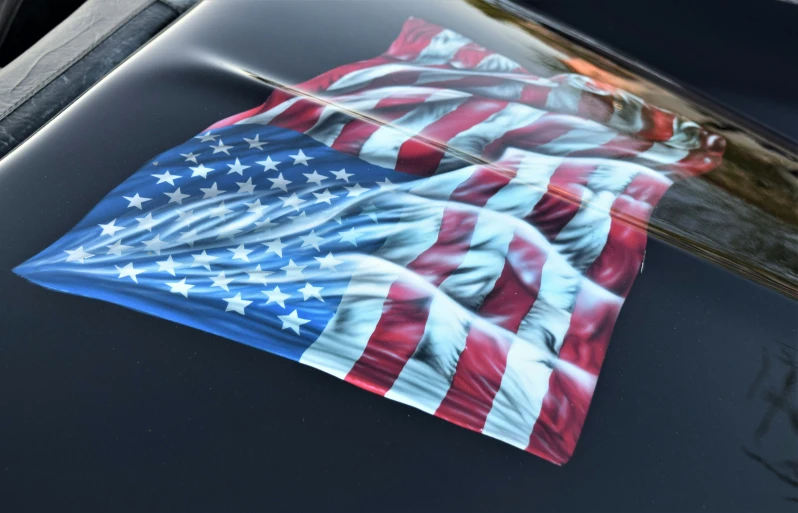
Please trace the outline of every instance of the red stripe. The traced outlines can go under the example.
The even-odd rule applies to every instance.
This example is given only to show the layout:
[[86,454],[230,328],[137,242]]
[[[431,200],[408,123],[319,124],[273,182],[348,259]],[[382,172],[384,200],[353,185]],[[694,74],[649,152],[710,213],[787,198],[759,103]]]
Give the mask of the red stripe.
[[487,331],[481,326],[472,326],[467,337],[464,350],[460,354],[452,382],[443,401],[435,412],[435,416],[439,417],[471,430],[479,431],[483,428],[494,398],[499,389],[506,365],[506,359],[511,343],[509,339],[498,334],[496,330]]
[[407,361],[411,357],[423,335],[429,313],[429,309],[432,297],[428,289],[418,287],[398,280],[392,284],[383,308],[383,312],[363,354],[357,361],[345,378],[346,381],[377,394],[384,395],[391,387]]
[[546,192],[525,220],[541,232],[547,240],[552,241],[573,218],[582,206],[582,197],[587,191],[587,184],[591,174],[597,169],[595,164],[582,163],[574,160],[565,160],[555,171],[550,178]]
[[[331,146],[335,150],[352,155],[359,156],[363,145],[382,125],[376,122],[358,119],[354,119],[346,124],[341,132]],[[401,117],[416,108],[428,98],[429,94],[420,94],[410,97],[403,93],[395,96],[389,96],[379,101],[372,111],[375,117],[387,124]]]
[[[429,294],[424,298],[414,296],[412,315],[408,316],[404,298],[407,294],[407,284],[397,281],[390,287],[383,313],[362,354],[345,379],[349,382],[383,395],[390,389],[406,362],[413,354],[423,334],[429,314]],[[511,180],[512,176],[480,167],[451,194],[449,206],[444,209],[441,226],[435,243],[408,264],[407,268],[437,288],[462,262],[470,247],[473,232],[479,213],[473,209],[465,209],[459,204],[468,204],[482,207],[494,194]],[[389,354],[388,365],[377,364]]]
[[521,127],[509,131],[484,147],[483,156],[490,159],[499,158],[506,148],[513,147],[528,150],[534,150],[538,147],[548,143],[559,137],[584,124],[583,120],[567,115],[555,113],[546,113],[533,122]]
[[652,106],[648,105],[644,105],[641,110],[641,119],[643,123],[643,128],[637,134],[637,136],[654,141],[665,142],[673,136],[673,131],[675,115]]
[[613,95],[602,95],[582,90],[579,101],[576,114],[590,120],[606,125],[610,120],[615,112]]
[[374,58],[340,66],[315,77],[296,86],[300,90],[310,93],[316,93],[325,91],[333,84],[351,73],[393,62],[394,60],[383,55]]
[[553,89],[554,86],[541,84],[526,84],[522,90],[519,101],[524,104],[541,110],[545,109],[549,95]]
[[310,99],[304,98],[296,102],[283,112],[277,115],[270,123],[270,125],[276,126],[301,132],[305,132],[314,126],[318,121],[326,105]]
[[621,297],[626,297],[640,269],[644,257],[647,240],[646,225],[653,210],[672,182],[658,174],[642,172],[635,176],[622,193],[613,203],[611,210],[611,226],[607,240],[600,254],[587,270],[586,275],[597,284]]
[[[427,126],[418,134],[423,138],[440,143],[446,143],[452,138],[462,132],[484,121],[489,117],[507,106],[509,102],[477,98],[470,98],[455,109]],[[429,176],[435,173],[444,154],[442,150],[426,141],[416,138],[411,138],[402,144],[399,150],[395,170],[402,172],[425,176]]]
[[624,193],[638,201],[645,202],[653,206],[657,204],[672,184],[670,180],[658,173],[648,172],[641,172],[636,175],[626,187]]
[[587,149],[575,151],[568,154],[569,156],[578,158],[587,157],[601,158],[615,160],[632,160],[643,152],[651,148],[654,143],[650,141],[635,138],[635,137],[620,133],[609,141],[603,144]]
[[417,18],[411,18],[405,22],[399,35],[384,55],[404,60],[414,60],[418,58],[420,54],[430,43],[433,38],[438,34],[443,31],[442,27]]
[[[411,296],[412,302],[404,298],[408,295],[408,286],[397,280],[390,288],[382,314],[375,330],[372,334],[363,353],[345,378],[349,382],[383,395],[390,389],[407,361],[412,355],[421,339],[428,319],[431,297],[428,292],[422,296],[417,293]],[[442,224],[436,242],[406,267],[436,287],[459,266],[467,251],[477,218],[475,213],[451,207],[444,209]]]
[[548,389],[526,450],[557,464],[564,464],[572,455],[579,437],[595,387],[595,382],[607,349],[612,331],[623,301],[585,278],[577,296],[571,322],[559,353],[559,360],[550,376]]
[[690,177],[699,175],[709,171],[721,164],[726,145],[725,139],[721,136],[702,131],[699,137],[699,149],[690,151],[688,155],[677,163],[670,165],[661,167],[661,169],[673,171],[682,176]]
[[470,42],[459,49],[455,54],[451,60],[451,64],[455,67],[459,68],[470,69],[474,68],[487,57],[495,54],[474,42]]
[[611,224],[607,239],[599,255],[590,266],[586,273],[587,277],[602,287],[621,297],[626,297],[640,269],[645,253],[647,234],[645,228],[640,226],[640,223],[646,224],[653,208],[650,204],[636,200],[626,195],[620,195],[613,203],[611,210]]
[[[435,415],[475,431],[481,430],[491,409],[494,398],[499,389],[506,366],[506,358],[511,345],[508,339],[498,334],[498,329],[487,332],[479,325],[472,325],[466,340],[465,347],[459,358],[451,386]],[[547,257],[546,241],[529,239],[527,235],[516,233],[510,244],[502,273],[480,307],[479,314],[481,318],[514,333],[535,302],[540,288],[542,269]]]

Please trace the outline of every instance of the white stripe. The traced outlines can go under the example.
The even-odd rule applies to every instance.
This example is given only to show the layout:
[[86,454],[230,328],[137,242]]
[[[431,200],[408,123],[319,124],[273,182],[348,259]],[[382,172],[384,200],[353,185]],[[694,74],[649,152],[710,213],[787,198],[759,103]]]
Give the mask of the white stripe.
[[522,322],[508,352],[505,372],[486,421],[483,433],[521,448],[526,447],[542,406],[542,402],[548,390],[548,383],[556,358],[551,348],[560,346],[568,329],[581,276],[559,255],[551,249],[542,270],[540,291],[534,305]]
[[578,112],[579,106],[583,91],[575,87],[566,81],[564,84],[560,84],[549,92],[546,102],[546,108],[556,112],[562,112],[570,114],[574,114]]
[[655,143],[647,150],[639,154],[634,158],[637,160],[644,160],[652,162],[658,165],[674,164],[690,154],[688,150],[675,148],[659,143]]
[[340,78],[329,86],[325,92],[341,94],[348,90],[361,88],[375,79],[393,74],[397,74],[406,71],[411,71],[417,69],[418,67],[401,63],[390,63],[365,68],[353,71]]
[[566,133],[543,145],[535,147],[535,151],[551,155],[565,155],[574,152],[593,149],[609,142],[618,135],[616,131],[607,128],[597,123],[589,122],[582,122],[582,127],[573,129]]
[[469,319],[472,315],[438,289],[434,295],[430,306],[430,310],[424,333],[413,355],[406,363],[390,390],[384,396],[410,405],[429,413],[434,413],[444,398],[450,386],[460,354],[464,348],[469,326]]
[[[451,385],[460,354],[464,348],[472,316],[467,310],[476,310],[493,287],[503,268],[509,245],[517,229],[532,229],[520,219],[528,215],[542,196],[550,177],[563,159],[524,152],[516,177],[487,201],[484,208],[474,207],[480,213],[471,238],[470,247],[458,268],[442,282],[431,303],[429,316],[422,339],[413,355],[408,361],[387,396],[431,413],[436,411]],[[461,171],[436,176],[428,180],[433,183],[454,174],[467,179],[477,167],[473,166],[466,177]]]
[[399,222],[391,226],[383,225],[383,229],[388,231],[385,243],[374,253],[374,257],[386,259],[399,266],[404,267],[429,248],[437,241],[447,201],[429,201],[429,190],[434,189],[443,194],[447,199],[463,180],[457,179],[447,179],[433,183],[429,180],[421,180],[411,183],[411,187],[405,192],[396,191],[396,198],[391,199],[402,206],[402,214]]
[[470,242],[470,247],[459,266],[441,283],[440,288],[443,292],[467,308],[477,309],[494,285],[502,270],[506,254],[516,228],[522,221],[505,215],[482,209],[478,217]]
[[382,315],[384,304],[392,284],[402,269],[385,261],[366,257],[359,263],[343,295],[337,310],[319,337],[301,356],[300,362],[322,370],[343,380],[364,351],[369,339]]
[[420,103],[418,107],[388,125],[384,125],[374,132],[364,144],[359,157],[369,163],[395,169],[400,148],[407,141],[418,135],[423,129],[460,106],[469,96],[468,94],[450,90],[436,90],[425,102]]
[[[368,91],[383,89],[383,87],[369,89],[375,79],[406,73],[419,72],[418,76],[413,83],[399,86],[388,86],[394,88],[399,87],[410,91],[429,82],[451,82],[460,80],[464,78],[473,79],[455,84],[457,90],[474,94],[479,93],[488,98],[504,100],[518,100],[525,85],[536,85],[554,87],[559,85],[547,79],[527,76],[514,73],[501,73],[482,71],[441,68],[432,68],[402,63],[389,63],[354,71],[339,79],[326,89],[326,94],[344,94],[350,91],[359,90],[358,94],[363,94]],[[492,79],[495,83],[488,85],[472,85],[484,77]]]
[[516,174],[510,182],[488,201],[486,208],[522,219],[529,215],[546,192],[551,178],[564,159],[516,149],[510,149],[497,164],[501,168],[501,161],[518,153],[523,155]]
[[275,117],[284,112],[298,101],[304,98],[300,96],[298,96],[287,100],[267,111],[250,117],[237,122],[236,124],[269,124]]
[[[506,133],[515,129],[524,127],[538,120],[546,111],[533,108],[523,104],[513,103],[495,113],[484,121],[471,127],[455,136],[448,142],[448,146],[460,151],[473,155],[480,156],[487,145],[503,137]],[[463,160],[455,154],[446,152],[436,172],[441,173],[462,167]]]
[[440,284],[440,289],[467,308],[476,311],[493,288],[503,269],[509,246],[517,229],[529,227],[523,220],[534,208],[547,189],[549,179],[563,159],[514,150],[524,154],[515,177],[490,198],[480,210],[467,253],[456,270]]
[[625,133],[634,134],[643,129],[642,109],[644,102],[635,96],[625,92],[619,91],[619,93],[614,99],[615,102],[621,102],[621,108],[615,108],[612,116],[607,124],[614,129]]
[[471,42],[471,40],[455,32],[448,29],[444,29],[433,37],[428,45],[420,52],[418,56],[413,62],[425,65],[448,64],[460,49]]
[[616,199],[637,174],[636,169],[623,166],[610,166],[598,167],[591,175],[584,193],[580,209],[557,236],[553,243],[557,252],[565,257],[571,265],[581,272],[585,272],[601,253],[607,241],[611,226],[611,207]]
[[356,112],[368,112],[373,110],[377,104],[391,94],[384,91],[380,91],[385,94],[374,95],[374,94],[361,96],[337,105],[332,105],[325,107],[316,124],[304,133],[328,147],[333,144],[345,126],[354,119],[350,113],[342,111],[341,106]]
[[[396,198],[391,200],[404,206],[401,220],[393,226],[387,224],[381,228],[388,231],[385,244],[370,257],[366,257],[357,267],[336,312],[321,335],[303,354],[300,361],[343,379],[362,354],[383,312],[383,306],[391,285],[402,272],[406,265],[432,246],[437,241],[446,202],[430,201],[416,194],[429,184],[423,179],[420,184],[404,192],[397,190]],[[437,184],[440,189],[451,193],[460,182],[450,181]]]
[[502,55],[493,53],[484,58],[476,65],[474,69],[483,71],[500,72],[510,72],[520,67],[519,64]]

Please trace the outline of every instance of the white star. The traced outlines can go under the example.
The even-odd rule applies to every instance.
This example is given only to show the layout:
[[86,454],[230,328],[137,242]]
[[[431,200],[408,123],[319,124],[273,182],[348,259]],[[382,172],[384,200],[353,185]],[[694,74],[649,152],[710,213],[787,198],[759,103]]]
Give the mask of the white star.
[[263,212],[267,207],[261,204],[259,199],[254,202],[249,203],[245,202],[244,204],[248,206],[247,212],[253,212],[258,216],[262,215]]
[[138,283],[137,279],[137,275],[147,271],[143,269],[135,269],[132,262],[121,268],[119,266],[115,266],[119,274],[118,278],[130,277],[134,282]]
[[243,231],[243,230],[235,227],[235,225],[228,225],[220,228],[219,232],[215,240],[230,239],[231,241],[235,239],[235,236]]
[[229,298],[223,298],[228,304],[225,311],[234,311],[242,315],[245,315],[245,308],[253,302],[248,300],[243,300],[239,292],[235,297]]
[[272,222],[270,218],[267,218],[263,221],[259,222],[255,221],[256,229],[259,230],[264,230],[280,225],[277,223]]
[[154,252],[159,255],[160,255],[162,248],[168,245],[168,243],[160,239],[160,234],[157,234],[154,238],[147,240],[141,242],[146,246],[148,252],[149,251]]
[[178,216],[180,221],[185,221],[187,225],[190,225],[196,218],[193,214],[193,210],[190,210],[186,211],[178,211]]
[[172,175],[168,170],[163,174],[152,174],[151,176],[158,178],[156,185],[162,183],[168,183],[173,186],[175,185],[174,182],[175,179],[179,179],[182,177],[179,175]]
[[194,258],[194,262],[191,265],[191,267],[201,266],[205,268],[210,271],[211,270],[210,263],[219,257],[208,255],[204,249],[201,254],[196,254],[190,255]]
[[296,193],[292,193],[292,195],[287,197],[280,197],[278,198],[284,202],[283,207],[292,207],[296,211],[300,211],[300,205],[306,202],[299,198]]
[[266,144],[268,144],[268,142],[260,142],[259,139],[259,134],[256,134],[255,138],[253,139],[243,138],[243,140],[249,144],[249,148],[248,149],[256,148],[262,150],[262,146]]
[[133,197],[122,197],[130,202],[129,203],[128,208],[135,207],[141,210],[143,202],[150,201],[150,198],[145,198],[140,196],[137,192]]
[[335,258],[330,251],[327,256],[323,257],[313,257],[318,261],[320,265],[320,270],[321,270],[326,268],[336,272],[335,266],[338,265],[343,264],[344,262]]
[[201,164],[197,167],[189,167],[192,171],[192,177],[200,176],[204,179],[206,179],[209,172],[214,171],[214,169],[207,167],[203,164]]
[[152,218],[152,213],[148,213],[147,216],[140,218],[136,218],[139,224],[138,229],[146,229],[147,231],[151,231],[153,227],[157,224],[157,221]]
[[396,184],[394,184],[387,178],[382,182],[376,182],[380,189],[380,191],[387,192],[392,192],[397,188],[400,186]]
[[229,148],[233,147],[229,145],[224,145],[222,140],[220,139],[217,146],[210,145],[210,148],[213,148],[213,154],[215,154],[219,152],[222,152],[228,155],[229,155]]
[[266,276],[273,274],[273,271],[262,271],[261,267],[259,263],[254,270],[245,272],[249,275],[249,282],[261,283],[265,285],[267,282]]
[[290,329],[298,335],[300,334],[300,326],[310,322],[309,320],[300,318],[297,313],[297,310],[294,310],[290,315],[277,316],[282,322],[282,330]]
[[286,278],[292,279],[293,278],[300,278],[303,276],[302,273],[303,269],[307,266],[299,266],[294,263],[292,259],[290,259],[289,264],[285,266],[280,268],[282,270],[286,272]]
[[293,224],[297,223],[300,225],[304,224],[308,219],[305,211],[298,215],[288,216],[287,217],[290,221]]
[[277,171],[277,165],[281,163],[280,161],[275,161],[269,156],[266,157],[268,158],[264,161],[260,161],[256,162],[258,164],[263,166],[264,168],[264,172],[266,171],[273,170]]
[[303,236],[298,237],[303,240],[302,248],[310,246],[314,247],[318,251],[320,251],[319,244],[324,242],[324,238],[320,237],[315,234],[315,230],[312,230],[309,235]]
[[175,276],[174,270],[178,267],[182,267],[183,264],[173,261],[171,254],[166,261],[156,261],[159,267],[158,272],[167,272],[172,275]]
[[333,217],[332,219],[338,223],[336,224],[342,225],[342,215],[340,212],[334,216]]
[[190,197],[190,195],[184,194],[182,193],[179,187],[172,193],[166,192],[164,194],[170,197],[169,204],[173,203],[182,204],[183,199]]
[[196,158],[199,154],[195,154],[191,152],[187,154],[181,154],[182,157],[185,157],[185,161],[193,161],[196,165],[198,162]]
[[80,263],[85,263],[84,260],[91,257],[96,256],[83,250],[83,245],[75,250],[65,250],[69,255],[66,260],[67,262],[76,261]]
[[229,292],[229,284],[235,280],[232,278],[226,278],[225,272],[221,272],[215,277],[211,277],[212,283],[211,287],[218,287],[223,289]]
[[269,188],[272,189],[279,188],[286,192],[287,192],[287,185],[293,182],[283,178],[283,174],[281,172],[276,179],[267,178],[274,184]]
[[171,287],[170,292],[174,293],[178,293],[184,295],[187,299],[189,289],[194,287],[194,285],[188,284],[186,282],[186,278],[184,278],[178,282],[165,282],[165,284]]
[[347,194],[347,197],[357,197],[369,190],[368,188],[364,188],[357,182],[354,186],[350,187],[343,187],[349,191],[349,194]]
[[113,236],[116,232],[124,229],[123,227],[115,226],[116,218],[107,224],[98,224],[102,229],[101,236],[106,235]]
[[109,255],[113,254],[114,255],[121,256],[122,252],[126,250],[132,249],[132,246],[122,245],[120,240],[114,243],[114,244],[106,246],[110,250],[105,254]]
[[224,219],[226,215],[232,212],[234,210],[226,208],[224,200],[220,204],[213,208],[209,212],[209,217],[213,218],[216,217]]
[[188,244],[189,246],[193,247],[195,241],[202,237],[199,237],[196,229],[184,232],[181,232],[181,236],[178,240],[179,242]]
[[302,164],[303,165],[307,166],[307,161],[310,160],[314,159],[314,157],[308,157],[304,154],[302,150],[300,149],[296,155],[289,155],[290,157],[294,159],[294,165]]
[[283,254],[282,255],[282,250],[287,244],[282,243],[280,238],[274,239],[276,240],[261,243],[269,248],[266,253],[272,252],[276,254],[282,258]]
[[376,207],[373,202],[371,202],[361,209],[360,215],[366,216],[372,219],[375,223],[379,221],[378,220],[377,213],[382,211]]
[[207,142],[209,141],[214,142],[216,137],[220,137],[217,135],[210,135],[210,131],[209,130],[206,134],[194,137],[195,139],[199,139],[202,142]]
[[269,299],[266,304],[274,302],[285,308],[284,301],[292,295],[281,292],[279,286],[275,286],[275,288],[271,291],[262,291],[263,294],[268,295]]
[[248,258],[248,254],[249,254],[255,250],[246,249],[244,245],[242,244],[237,247],[238,248],[232,249],[228,248],[228,252],[229,251],[233,252],[232,260],[239,259],[249,262]]
[[304,173],[303,174],[307,179],[307,183],[314,183],[320,186],[322,181],[329,178],[320,174],[315,170],[314,170],[312,174],[308,174]]
[[231,174],[236,173],[243,176],[243,171],[252,166],[246,165],[242,165],[237,157],[234,164],[227,164],[230,170],[227,174]]
[[361,235],[355,232],[355,228],[352,228],[348,231],[343,231],[338,234],[342,236],[339,242],[349,242],[356,246],[357,246],[357,237]]
[[354,175],[353,174],[347,173],[345,169],[341,169],[340,171],[331,171],[331,173],[336,176],[335,177],[336,179],[343,180],[349,183],[349,177]]
[[199,188],[204,194],[203,199],[214,198],[220,195],[225,193],[227,191],[219,190],[216,182],[214,182],[211,188]]
[[329,189],[325,189],[324,193],[319,193],[313,192],[313,195],[317,198],[315,204],[324,202],[331,205],[331,200],[339,196],[333,195],[329,192]]
[[298,289],[298,291],[303,293],[304,299],[306,302],[310,297],[314,297],[323,302],[325,302],[321,294],[321,290],[325,287],[314,287],[311,283],[307,282],[305,287]]
[[238,192],[239,194],[244,193],[253,194],[255,187],[252,183],[252,179],[251,177],[245,182],[236,182],[239,188]]

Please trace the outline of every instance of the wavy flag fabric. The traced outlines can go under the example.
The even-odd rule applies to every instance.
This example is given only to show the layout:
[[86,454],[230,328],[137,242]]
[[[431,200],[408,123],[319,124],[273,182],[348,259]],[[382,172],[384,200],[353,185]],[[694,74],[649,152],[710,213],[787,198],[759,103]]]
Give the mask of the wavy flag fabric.
[[576,74],[534,77],[514,62],[451,31],[412,17],[385,55],[333,69],[289,91],[275,90],[263,105],[223,121],[181,145],[156,157],[106,196],[71,232],[14,270],[31,281],[56,290],[102,299],[223,336],[310,365],[358,386],[496,438],[560,464],[568,460],[579,437],[616,317],[643,261],[648,215],[674,179],[710,171],[722,159],[723,139],[627,93]]

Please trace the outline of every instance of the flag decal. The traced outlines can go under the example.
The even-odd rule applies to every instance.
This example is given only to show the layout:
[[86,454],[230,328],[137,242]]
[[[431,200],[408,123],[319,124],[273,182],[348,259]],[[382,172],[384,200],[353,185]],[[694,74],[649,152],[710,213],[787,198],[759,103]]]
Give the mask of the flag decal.
[[26,279],[51,289],[101,299],[203,330],[310,365],[366,389],[501,440],[562,465],[571,456],[580,433],[618,312],[642,263],[646,241],[645,225],[654,206],[674,180],[709,171],[722,159],[723,139],[627,93],[578,74],[534,77],[516,63],[449,30],[412,17],[385,55],[333,69],[288,91],[275,90],[263,105],[215,124],[179,146],[156,156],[101,200],[79,224],[52,245],[14,270]]

